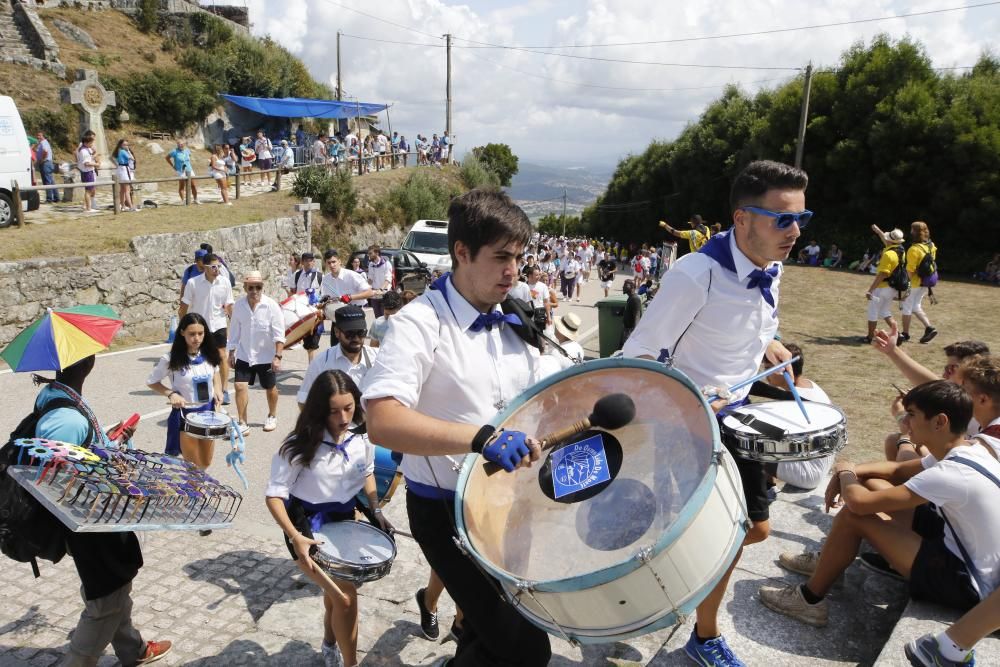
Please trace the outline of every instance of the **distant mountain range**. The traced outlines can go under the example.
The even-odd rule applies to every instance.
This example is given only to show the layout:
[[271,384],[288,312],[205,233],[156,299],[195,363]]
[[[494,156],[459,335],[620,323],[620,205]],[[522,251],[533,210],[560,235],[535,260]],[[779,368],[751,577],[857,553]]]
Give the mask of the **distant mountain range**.
[[566,164],[550,164],[528,163],[521,161],[518,166],[518,172],[512,179],[512,185],[505,190],[525,211],[532,220],[537,219],[549,213],[561,214],[562,210],[564,190],[567,198],[566,210],[568,215],[579,215],[585,207],[593,203],[599,195],[603,193],[613,173],[613,168]]

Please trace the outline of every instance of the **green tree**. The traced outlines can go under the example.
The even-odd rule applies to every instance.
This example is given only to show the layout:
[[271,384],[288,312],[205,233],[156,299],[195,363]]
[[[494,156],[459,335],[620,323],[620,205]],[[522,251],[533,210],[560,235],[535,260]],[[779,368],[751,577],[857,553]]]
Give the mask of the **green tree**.
[[498,177],[500,185],[508,188],[511,184],[511,178],[518,172],[518,157],[514,155],[507,144],[500,144],[490,143],[484,146],[472,148],[472,152],[479,162]]
[[580,217],[576,216],[565,216],[553,214],[547,214],[539,219],[536,226],[540,234],[547,235],[564,235],[574,237],[578,237],[584,235],[585,229]]

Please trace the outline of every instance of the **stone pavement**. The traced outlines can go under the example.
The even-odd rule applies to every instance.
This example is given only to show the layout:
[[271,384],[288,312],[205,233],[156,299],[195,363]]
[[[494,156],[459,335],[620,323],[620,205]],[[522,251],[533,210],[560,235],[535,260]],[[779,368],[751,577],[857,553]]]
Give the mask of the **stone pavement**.
[[[134,584],[135,623],[148,639],[174,641],[175,648],[162,665],[320,665],[322,602],[317,589],[300,576],[288,556],[276,527],[223,529],[203,538],[194,533],[156,533],[144,538],[145,565]],[[812,628],[769,612],[755,597],[759,584],[802,580],[779,569],[774,560],[781,551],[816,548],[830,521],[817,494],[782,493],[773,507],[773,533],[769,541],[746,550],[723,606],[722,627],[732,647],[749,665],[871,665],[899,615],[906,597],[902,586],[854,566],[832,593],[831,625],[824,629]],[[57,664],[82,607],[74,568],[68,558],[56,566],[43,561],[41,579],[32,579],[29,566],[6,561],[0,575],[4,597],[0,605],[0,666]],[[419,617],[412,593],[426,581],[427,568],[415,544],[403,535],[397,539],[399,552],[389,576],[361,588],[359,647],[363,665],[425,665],[453,651],[454,644],[425,641],[419,634]],[[553,665],[688,665],[683,649],[694,620],[678,627],[611,644],[576,648],[553,636]],[[406,529],[404,500],[397,496],[386,509],[395,526]],[[450,626],[453,608],[443,596],[440,612],[442,630]],[[100,665],[118,664],[109,651]],[[263,503],[261,498],[248,496],[247,503]]]

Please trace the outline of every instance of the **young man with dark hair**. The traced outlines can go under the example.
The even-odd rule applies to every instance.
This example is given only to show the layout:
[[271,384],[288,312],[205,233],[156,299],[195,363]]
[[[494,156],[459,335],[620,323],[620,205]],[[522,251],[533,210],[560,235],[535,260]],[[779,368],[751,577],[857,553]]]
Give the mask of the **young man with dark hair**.
[[[1000,533],[994,516],[1000,500],[1000,465],[986,449],[965,440],[965,431],[973,413],[973,400],[960,386],[945,380],[934,380],[911,389],[903,398],[908,429],[932,452],[925,460],[900,463],[882,462],[858,465],[838,461],[826,493],[827,510],[839,496],[845,506],[837,515],[820,554],[782,554],[779,560],[782,567],[811,577],[804,585],[781,588],[763,586],[758,593],[764,606],[813,626],[826,626],[829,606],[825,597],[839,575],[855,561],[862,539],[867,540],[908,583],[911,597],[966,611],[991,594],[1000,585]],[[871,491],[863,482],[869,479],[888,479],[894,481],[907,480],[900,485]],[[916,509],[911,523],[893,514]],[[923,469],[907,478],[906,470]]]
[[227,352],[228,332],[228,320],[232,315],[232,309],[235,302],[230,283],[220,275],[222,268],[221,260],[215,255],[209,252],[202,259],[205,272],[189,280],[185,286],[178,314],[180,320],[189,310],[202,315],[208,324],[210,333],[221,357],[220,369],[223,391],[223,404],[227,406],[230,402],[228,387],[230,364]]
[[[752,162],[735,179],[730,196],[733,229],[714,236],[698,251],[682,258],[662,277],[660,290],[622,350],[625,356],[665,361],[668,357],[699,386],[726,388],[755,375],[765,355],[774,364],[792,357],[774,337],[778,327],[778,289],[782,265],[812,214],[805,209],[806,173],[793,167],[769,161]],[[697,622],[685,647],[688,656],[703,666],[739,667],[744,664],[731,652],[718,627],[718,612],[733,569],[740,555],[696,610]],[[763,464],[734,456],[741,476],[751,526],[743,545],[764,541],[769,533],[767,485],[770,477]],[[712,404],[719,417],[747,402],[748,387]]]
[[484,425],[541,375],[540,353],[519,337],[499,307],[517,280],[518,262],[534,231],[526,215],[502,192],[474,190],[452,200],[448,212],[448,241],[454,269],[393,317],[378,356],[362,387],[370,437],[388,448],[405,453],[401,469],[407,481],[407,511],[412,532],[430,566],[439,575],[453,601],[464,611],[463,629],[451,665],[546,666],[552,653],[546,633],[529,623],[497,594],[497,585],[455,544],[454,509],[458,462],[465,453],[477,452],[511,472],[540,458],[539,443],[523,432],[499,431]]
[[[363,307],[368,304],[367,299],[375,294],[365,276],[353,270],[343,269],[337,250],[329,249],[324,252],[324,262],[329,272],[322,277],[320,296],[320,301],[337,300],[344,304],[351,304]],[[331,347],[337,345],[337,338],[334,331],[331,331],[330,341]]]

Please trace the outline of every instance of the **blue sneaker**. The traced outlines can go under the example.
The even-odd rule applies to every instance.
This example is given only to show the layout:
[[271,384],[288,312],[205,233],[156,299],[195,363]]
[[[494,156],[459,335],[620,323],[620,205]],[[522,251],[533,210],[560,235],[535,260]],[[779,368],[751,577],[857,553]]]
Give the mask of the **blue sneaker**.
[[693,629],[690,637],[685,646],[685,651],[689,658],[701,667],[746,667],[746,665],[735,656],[722,636],[709,640],[704,643],[699,643],[695,630]]
[[975,663],[974,651],[970,651],[962,662],[947,659],[941,653],[936,637],[932,634],[926,634],[915,640],[908,643],[904,646],[905,654],[913,667],[974,667]]

